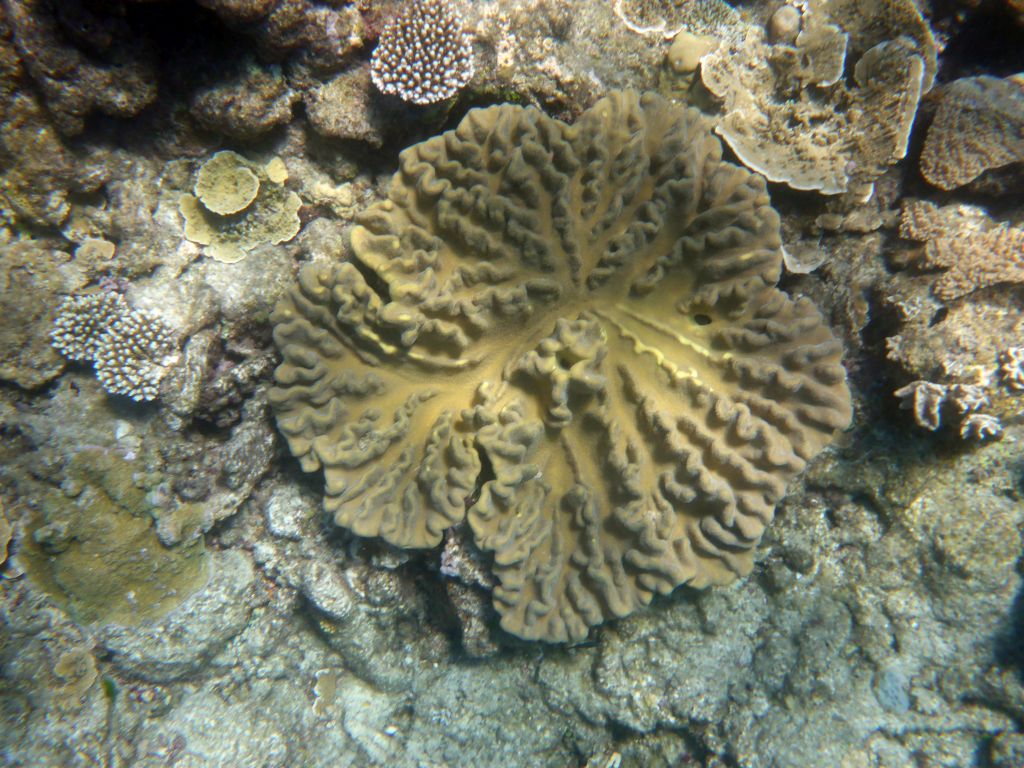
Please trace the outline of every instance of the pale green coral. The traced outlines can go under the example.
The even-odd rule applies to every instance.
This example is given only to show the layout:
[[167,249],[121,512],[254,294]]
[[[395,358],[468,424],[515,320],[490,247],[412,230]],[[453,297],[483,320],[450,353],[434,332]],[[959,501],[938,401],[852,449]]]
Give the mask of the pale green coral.
[[47,489],[38,500],[40,513],[26,557],[30,576],[71,610],[80,620],[132,623],[167,612],[201,585],[207,574],[202,540],[171,548],[161,545],[150,517],[152,505],[147,501],[147,477],[137,462],[128,461],[113,451],[96,448],[77,452],[64,470],[62,487]]
[[265,244],[278,244],[292,239],[302,226],[298,214],[302,202],[298,195],[282,186],[286,175],[279,172],[280,163],[272,162],[265,167],[247,160],[236,152],[218,152],[201,167],[197,177],[194,194],[183,194],[179,200],[179,209],[185,220],[185,238],[206,247],[204,252],[219,262],[230,263],[241,261],[252,249]]
[[237,213],[245,209],[256,199],[260,186],[260,179],[248,166],[246,160],[235,152],[223,151],[217,153],[200,168],[194,188],[195,195],[204,206],[213,213],[224,215]]

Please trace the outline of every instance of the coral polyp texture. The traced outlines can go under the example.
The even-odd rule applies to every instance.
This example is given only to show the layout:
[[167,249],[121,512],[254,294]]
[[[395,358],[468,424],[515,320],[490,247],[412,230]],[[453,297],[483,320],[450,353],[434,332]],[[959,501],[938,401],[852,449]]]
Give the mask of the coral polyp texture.
[[973,181],[985,171],[1014,163],[1024,163],[1024,73],[1004,79],[984,75],[956,80],[943,88],[939,108],[927,134],[920,161],[921,174],[932,185],[948,191]]
[[458,10],[447,0],[410,0],[384,27],[371,60],[372,81],[381,92],[399,97],[405,101],[421,105],[437,103],[453,96],[470,81],[474,73],[474,65],[471,37]]
[[280,429],[305,471],[324,470],[326,507],[339,525],[407,549],[438,546],[445,529],[466,519],[478,546],[493,554],[493,601],[505,630],[529,640],[580,641],[592,626],[627,614],[680,585],[725,584],[751,571],[754,550],[788,483],[850,418],[850,399],[837,342],[810,300],[793,300],[776,288],[781,262],[779,223],[762,177],[721,160],[722,149],[696,111],[676,108],[657,95],[615,91],[568,125],[533,109],[506,105],[470,111],[456,129],[404,150],[387,199],[363,212],[352,232],[350,261],[304,266],[298,284],[274,311],[275,339],[283,355],[270,396]]
[[937,268],[947,270],[936,281],[933,291],[938,298],[949,302],[977,291],[999,285],[1024,284],[1024,229],[993,221],[981,210],[973,207],[952,205],[941,207],[926,201],[904,199],[900,223],[900,235],[907,239],[924,242],[925,246],[915,259],[919,266],[929,269]]
[[127,396],[138,401],[153,400],[159,395],[159,383],[178,359],[178,347],[175,335],[150,313],[130,307],[121,293],[100,292],[68,297],[58,306],[50,343],[68,359],[93,363],[99,383],[109,393]]

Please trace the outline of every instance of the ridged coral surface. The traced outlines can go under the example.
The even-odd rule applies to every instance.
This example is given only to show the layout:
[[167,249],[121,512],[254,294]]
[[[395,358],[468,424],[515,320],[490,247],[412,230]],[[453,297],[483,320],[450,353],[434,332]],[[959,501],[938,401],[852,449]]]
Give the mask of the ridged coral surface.
[[492,597],[505,629],[529,640],[578,641],[597,623],[627,614],[679,585],[724,584],[751,571],[752,553],[789,481],[850,417],[850,401],[837,342],[810,301],[791,299],[775,288],[781,265],[779,222],[761,177],[721,160],[721,147],[695,111],[683,111],[657,96],[623,92],[606,96],[570,126],[529,107],[501,106],[471,111],[456,129],[405,150],[387,200],[364,211],[351,235],[352,258],[344,263],[309,265],[274,314],[275,338],[283,357],[271,395],[280,428],[305,471],[324,470],[327,509],[342,527],[404,547],[435,547],[444,529],[467,519],[478,546],[492,553],[498,584]]

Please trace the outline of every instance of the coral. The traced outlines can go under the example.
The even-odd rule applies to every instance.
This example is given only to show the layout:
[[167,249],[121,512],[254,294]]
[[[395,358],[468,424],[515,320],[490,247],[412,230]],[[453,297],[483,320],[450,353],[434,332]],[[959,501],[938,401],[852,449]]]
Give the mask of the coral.
[[767,29],[769,41],[773,44],[783,43],[792,46],[801,30],[801,11],[793,5],[782,5],[774,11],[769,19]]
[[[869,189],[871,182],[906,154],[909,136],[921,95],[931,86],[936,66],[936,47],[928,28],[911,0],[873,0],[869,3],[844,0],[809,3],[793,45],[771,44],[763,27],[748,25],[745,34],[729,40],[702,59],[701,78],[711,93],[722,100],[725,113],[715,128],[746,166],[793,188],[831,194]],[[852,67],[852,83],[844,80],[844,72]]]
[[245,258],[252,249],[265,244],[278,244],[293,239],[302,225],[298,213],[302,203],[298,195],[283,185],[284,179],[273,181],[268,172],[273,161],[266,166],[260,166],[231,151],[223,151],[215,154],[199,168],[193,194],[183,194],[179,199],[179,210],[185,221],[185,235],[187,239],[205,246],[205,253],[216,260],[226,263],[235,263]]
[[95,659],[89,649],[80,647],[68,650],[62,653],[53,668],[54,674],[62,683],[59,693],[60,701],[63,706],[75,706],[94,684],[98,676]]
[[107,392],[142,401],[155,399],[158,395],[160,382],[179,357],[176,336],[151,313],[131,308],[121,294],[113,292],[98,292],[77,296],[68,296],[58,308],[51,335],[51,345],[70,360],[93,362],[98,380]]
[[669,64],[676,73],[682,74],[696,71],[701,58],[715,48],[717,41],[711,38],[698,36],[686,31],[681,31],[675,36],[667,53],[667,59]]
[[633,33],[660,37],[670,41],[683,31],[699,29],[720,28],[735,23],[739,17],[734,9],[720,0],[615,0],[613,10],[618,19]]
[[941,425],[941,409],[946,400],[948,391],[946,386],[922,380],[917,380],[895,391],[894,395],[902,400],[900,404],[901,409],[913,411],[915,423],[920,427],[933,431],[937,430]]
[[961,439],[981,441],[1002,436],[1002,425],[996,416],[979,412],[991,404],[983,386],[978,384],[959,384],[945,385],[921,380],[917,380],[895,391],[895,396],[901,398],[900,409],[913,410],[916,425],[934,432],[942,426],[944,410],[954,410],[959,420],[959,434]]
[[955,406],[961,416],[974,413],[991,405],[990,401],[983,386],[976,384],[953,384],[948,391],[948,398]]
[[1002,434],[1003,429],[999,419],[991,414],[972,413],[965,418],[960,427],[960,435],[962,439],[982,441],[999,438]]
[[4,566],[10,553],[8,549],[13,538],[14,530],[13,526],[7,518],[1,504],[0,507],[0,569]]
[[921,173],[928,182],[946,191],[969,183],[986,171],[1016,162],[1024,162],[1024,75],[1001,79],[984,75],[957,80],[943,87],[939,95],[939,107],[927,134],[920,160]]
[[981,289],[1002,284],[1024,284],[1024,229],[994,222],[982,212],[965,206],[946,206],[941,208],[932,203],[916,200],[904,200],[899,233],[902,237],[926,243],[916,259],[918,266],[929,269],[937,268],[947,270],[935,283],[933,290],[938,298],[949,302]]
[[58,128],[64,134],[77,134],[83,130],[86,117],[95,110],[114,116],[127,117],[136,115],[156,98],[155,59],[139,38],[121,18],[94,13],[89,4],[75,0],[53,4],[44,0],[3,0],[3,6],[14,33],[14,42],[25,68],[42,94]]
[[415,104],[432,104],[450,98],[468,83],[474,74],[474,65],[471,38],[459,12],[449,0],[409,0],[399,13],[390,19],[382,31],[371,61],[371,73],[373,82],[381,92],[399,97]]
[[1002,383],[1012,392],[1024,392],[1024,347],[1011,347],[999,355],[999,372]]
[[339,525],[402,547],[435,547],[446,529],[467,517],[478,547],[494,554],[494,603],[507,630],[528,639],[581,640],[592,626],[627,613],[684,583],[698,587],[731,581],[752,568],[752,552],[788,482],[850,417],[850,400],[840,359],[841,349],[809,300],[792,301],[775,287],[782,264],[778,221],[761,178],[721,160],[721,149],[695,110],[679,111],[658,96],[616,91],[570,126],[531,108],[503,106],[471,111],[456,129],[403,151],[388,200],[365,211],[351,234],[351,261],[308,265],[273,315],[275,340],[283,356],[270,397],[280,429],[305,471],[325,471],[325,507]]
[[165,548],[157,539],[149,514],[145,474],[139,466],[108,450],[86,447],[74,453],[62,471],[60,488],[48,486],[28,492],[41,513],[37,526],[32,532],[33,547],[24,553],[29,574],[66,603],[76,617],[83,621],[108,621],[131,623],[166,612],[204,582],[205,572],[202,540],[174,548]]
[[237,213],[248,207],[255,199],[260,187],[260,180],[253,171],[248,168],[243,158],[232,152],[227,151],[217,153],[208,161],[202,165],[197,175],[194,190],[196,196],[205,208],[215,214],[224,215]]

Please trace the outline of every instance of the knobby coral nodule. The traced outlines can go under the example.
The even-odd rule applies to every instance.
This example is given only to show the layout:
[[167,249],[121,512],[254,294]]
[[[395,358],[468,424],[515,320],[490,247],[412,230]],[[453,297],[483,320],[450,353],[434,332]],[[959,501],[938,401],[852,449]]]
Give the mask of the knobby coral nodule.
[[809,300],[792,300],[776,288],[781,262],[780,218],[771,207],[763,178],[721,160],[722,147],[695,110],[680,110],[656,95],[609,94],[570,126],[533,109],[506,105],[471,111],[456,129],[405,150],[387,200],[364,211],[351,235],[351,261],[306,266],[272,318],[282,359],[271,395],[280,429],[305,471],[325,471],[325,507],[342,527],[404,547],[436,547],[447,528],[466,519],[480,548],[493,553],[494,603],[505,629],[524,638],[578,642],[592,626],[630,612],[680,585],[724,584],[751,571],[754,549],[789,481],[851,416],[839,345]]

